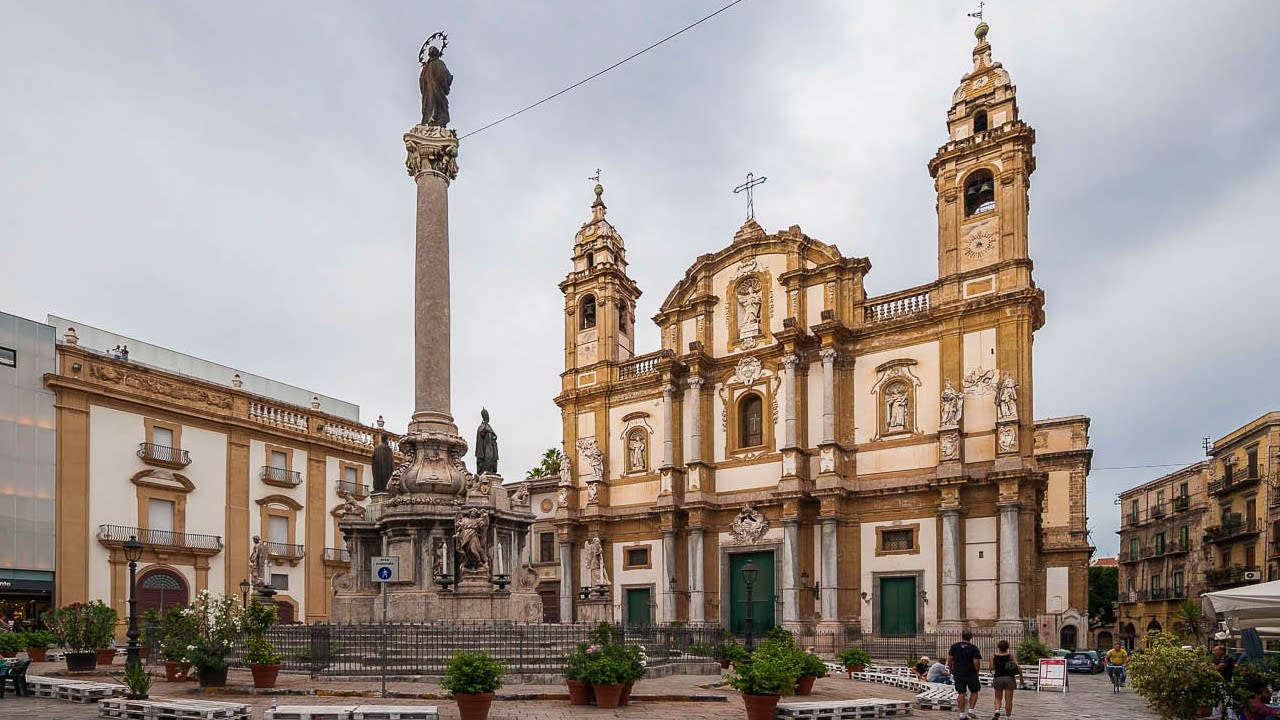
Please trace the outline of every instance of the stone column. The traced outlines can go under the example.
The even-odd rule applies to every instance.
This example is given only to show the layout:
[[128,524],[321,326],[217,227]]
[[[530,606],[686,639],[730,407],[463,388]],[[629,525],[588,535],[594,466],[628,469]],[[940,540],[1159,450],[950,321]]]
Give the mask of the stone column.
[[571,623],[575,621],[573,613],[573,599],[577,593],[573,585],[573,543],[562,541],[560,545],[560,618],[562,623]]
[[1020,553],[1019,512],[1020,504],[1016,502],[1002,502],[998,504],[999,514],[999,577],[998,584],[999,618],[998,627],[1007,632],[1015,626],[1020,629],[1022,625],[1020,602]]
[[671,623],[676,621],[676,596],[670,589],[672,579],[676,578],[676,549],[675,534],[673,530],[663,530],[662,535],[663,567],[662,581],[664,585],[660,590],[666,600],[663,605],[663,622]]
[[828,347],[821,350],[820,354],[823,370],[823,401],[822,424],[822,444],[835,443],[835,417],[834,366],[837,355],[836,349]]
[[677,388],[673,383],[668,382],[662,386],[663,398],[663,431],[664,435],[663,448],[663,467],[674,467],[674,399]]
[[787,448],[795,447],[797,440],[796,395],[796,381],[795,374],[799,359],[795,354],[789,354],[782,357],[783,373],[784,435],[782,447]]
[[702,438],[701,405],[701,393],[704,382],[702,377],[689,377],[688,382],[693,394],[690,422],[691,426],[689,447],[685,450],[690,463],[701,462]]
[[838,523],[836,518],[822,518],[821,533],[822,587],[820,593],[822,618],[823,622],[833,622],[838,620]]
[[703,528],[690,528],[688,539],[689,567],[689,579],[688,588],[690,592],[689,622],[694,623],[705,622],[704,601]]
[[799,621],[798,608],[797,567],[799,554],[798,549],[798,519],[783,519],[782,571],[783,603],[783,623],[788,624],[795,624]]
[[960,538],[960,508],[945,508],[941,510],[942,520],[942,561],[941,616],[939,630],[946,632],[956,631],[962,629],[961,606],[961,585],[959,575],[958,559]]

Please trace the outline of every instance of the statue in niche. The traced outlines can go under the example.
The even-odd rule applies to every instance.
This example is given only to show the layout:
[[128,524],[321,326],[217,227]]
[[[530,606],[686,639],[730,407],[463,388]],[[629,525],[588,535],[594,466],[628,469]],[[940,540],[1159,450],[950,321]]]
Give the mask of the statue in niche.
[[[443,32],[437,32],[426,41],[420,51],[419,60],[422,66],[420,73],[420,88],[422,99],[422,125],[446,127],[450,121],[448,97],[453,77],[441,58],[443,51],[447,46],[447,38]],[[438,37],[441,42],[440,47],[430,44]],[[426,61],[422,60],[425,53]]]
[[593,477],[588,479],[588,483],[603,481],[605,477],[604,457],[595,438],[578,440],[578,447],[586,463],[590,466]]
[[900,383],[895,383],[887,388],[885,395],[885,406],[886,430],[891,432],[896,431],[904,431],[908,429],[907,425],[908,405],[909,401],[906,387]]
[[1017,384],[1007,370],[997,385],[996,396],[998,420],[1016,420],[1018,416],[1017,405]]
[[394,470],[394,454],[388,443],[387,435],[384,431],[381,435],[380,443],[373,453],[372,460],[373,488],[374,492],[387,492],[388,484]]
[[258,535],[253,535],[252,540],[252,547],[249,558],[251,584],[254,589],[269,586],[269,573],[268,569],[269,557],[269,551],[267,546]]
[[641,471],[645,470],[647,466],[646,459],[646,444],[645,433],[641,430],[634,430],[629,437],[628,447],[630,455],[630,471]]
[[945,380],[944,387],[941,397],[942,414],[941,419],[941,426],[946,427],[958,426],[962,418],[963,410],[963,394],[955,389],[949,378]]
[[737,285],[736,295],[738,304],[738,334],[740,338],[757,337],[760,333],[760,323],[762,300],[762,293],[759,279],[753,276],[745,279]]
[[455,521],[455,530],[456,554],[462,558],[462,568],[469,570],[487,570],[489,563],[489,559],[485,543],[485,536],[489,523],[489,514],[475,507],[457,514]]
[[559,508],[568,508],[568,495],[569,487],[565,485],[561,485],[558,489],[557,506]]
[[589,482],[587,486],[588,494],[588,504],[598,504],[598,483],[594,482]]
[[609,585],[609,580],[605,566],[603,550],[601,539],[598,535],[586,541],[584,548],[584,562],[586,571],[584,574],[588,585],[593,586]]
[[441,577],[446,575],[447,549],[447,542],[443,537],[438,537],[433,540],[431,563],[433,577]]
[[498,452],[496,433],[489,424],[489,415],[486,409],[481,408],[482,422],[477,430],[475,452],[476,471],[477,475],[488,474],[497,474]]

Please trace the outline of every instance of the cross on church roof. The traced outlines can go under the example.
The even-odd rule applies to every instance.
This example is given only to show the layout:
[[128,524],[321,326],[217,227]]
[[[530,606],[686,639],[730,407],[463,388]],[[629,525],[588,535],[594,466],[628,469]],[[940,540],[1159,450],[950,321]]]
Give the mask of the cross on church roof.
[[979,5],[979,9],[977,12],[967,13],[967,16],[975,18],[981,21],[983,20],[983,9],[985,5],[984,1],[980,0]]
[[601,176],[601,169],[597,168],[594,175],[588,177],[588,179],[599,184]]
[[734,188],[733,192],[736,194],[745,191],[747,200],[748,219],[754,219],[753,190],[754,187],[763,183],[768,179],[764,175],[756,179],[752,172],[749,172],[746,177],[746,182]]

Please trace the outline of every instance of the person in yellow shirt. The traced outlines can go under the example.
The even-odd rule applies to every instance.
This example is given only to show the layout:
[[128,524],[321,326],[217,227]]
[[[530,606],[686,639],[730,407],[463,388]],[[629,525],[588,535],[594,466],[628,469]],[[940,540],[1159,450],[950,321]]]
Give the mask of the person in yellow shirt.
[[1126,667],[1129,657],[1121,642],[1117,642],[1112,649],[1106,653],[1105,658],[1109,675],[1113,672],[1119,673],[1119,685],[1124,686],[1126,678]]

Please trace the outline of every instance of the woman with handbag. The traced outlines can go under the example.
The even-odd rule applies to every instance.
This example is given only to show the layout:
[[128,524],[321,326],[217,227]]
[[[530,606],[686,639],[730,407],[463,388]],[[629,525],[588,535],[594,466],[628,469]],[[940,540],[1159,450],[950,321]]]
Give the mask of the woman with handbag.
[[992,656],[991,665],[993,673],[993,685],[995,708],[993,719],[1010,718],[1012,713],[1014,691],[1018,684],[1016,678],[1022,677],[1022,671],[1010,651],[1010,646],[1008,640],[1000,640],[997,644],[997,652]]

